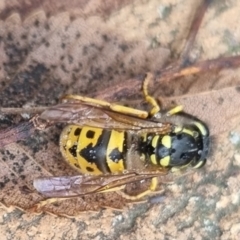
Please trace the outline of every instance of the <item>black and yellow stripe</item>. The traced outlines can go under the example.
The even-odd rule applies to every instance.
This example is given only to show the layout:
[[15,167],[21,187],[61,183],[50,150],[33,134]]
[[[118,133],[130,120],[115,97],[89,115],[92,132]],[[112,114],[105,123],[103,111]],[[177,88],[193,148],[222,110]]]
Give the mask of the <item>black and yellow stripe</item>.
[[126,142],[126,132],[113,130],[106,130],[98,128],[90,127],[85,127],[81,128],[76,125],[70,125],[65,128],[61,136],[60,147],[61,151],[63,155],[71,166],[75,168],[79,171],[83,173],[89,173],[97,175],[101,174],[112,173],[118,173],[122,172],[125,168],[125,164]]
[[128,151],[127,146],[136,145],[136,150],[143,161],[158,166],[170,168],[181,168],[191,164],[192,167],[199,168],[205,164],[207,155],[209,150],[209,132],[207,126],[199,120],[191,122],[191,124],[181,127],[177,126],[170,132],[165,134],[149,133],[142,134],[139,138],[138,144],[126,140],[129,133],[124,131],[110,130],[86,126],[81,128],[76,125],[68,125],[63,131],[60,140],[60,148],[64,157],[70,165],[82,173],[87,173],[97,175],[111,173],[122,173],[126,168],[128,159],[126,159],[127,151]]
[[205,164],[207,155],[209,150],[209,131],[206,125],[199,120],[198,121],[194,121],[190,124],[183,127],[176,126],[175,130],[163,135],[151,133],[147,134],[143,134],[139,142],[139,151],[141,155],[144,155],[144,159],[148,159],[154,165],[158,165],[164,167],[174,167],[181,168],[190,164],[195,168],[200,168]]

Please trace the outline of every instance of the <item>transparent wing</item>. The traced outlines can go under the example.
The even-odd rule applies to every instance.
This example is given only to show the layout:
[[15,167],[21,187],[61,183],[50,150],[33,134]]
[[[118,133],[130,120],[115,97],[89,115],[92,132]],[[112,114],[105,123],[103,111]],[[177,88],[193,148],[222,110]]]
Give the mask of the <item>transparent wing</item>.
[[132,172],[130,173],[126,173],[114,175],[103,175],[99,176],[87,175],[67,176],[55,177],[47,177],[39,178],[34,180],[34,186],[36,190],[42,194],[47,197],[55,197],[59,198],[64,197],[71,197],[84,195],[88,194],[99,193],[109,191],[114,191],[122,189],[126,184],[132,183],[152,178],[153,177],[165,175],[168,171],[164,170],[156,172],[148,172],[140,174]]
[[[166,122],[163,123],[149,119],[145,119],[141,117],[138,114],[140,110],[132,109],[134,108],[128,108],[128,110],[134,112],[130,115],[124,111],[122,112],[117,108],[113,110],[108,107],[99,105],[89,104],[82,103],[81,101],[67,101],[67,102],[59,104],[49,108],[43,112],[40,116],[40,118],[51,122],[62,122],[72,124],[76,124],[80,126],[84,126],[97,127],[107,129],[132,130],[138,131],[144,129],[147,133],[148,129],[152,131],[155,129],[157,133],[158,132],[164,133],[170,131],[171,125],[170,123]],[[122,107],[121,105],[113,105],[115,106]],[[134,115],[135,110],[138,112]],[[148,113],[144,111],[140,112]]]

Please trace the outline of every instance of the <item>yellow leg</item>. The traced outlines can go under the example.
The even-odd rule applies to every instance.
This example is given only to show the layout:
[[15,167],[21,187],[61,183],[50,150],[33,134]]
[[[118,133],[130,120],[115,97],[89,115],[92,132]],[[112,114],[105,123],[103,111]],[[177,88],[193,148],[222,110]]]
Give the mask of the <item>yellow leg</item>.
[[114,112],[120,113],[133,116],[136,117],[142,118],[144,119],[148,117],[148,112],[141,110],[135,109],[121,105],[116,104],[107,102],[107,101],[92,98],[76,95],[67,95],[62,98],[63,101],[73,100],[77,100],[81,105],[81,103],[84,104],[98,108],[103,109],[111,110]]
[[[157,102],[155,98],[149,95],[148,90],[148,86],[149,82],[153,79],[153,75],[151,73],[147,73],[147,75],[143,83],[143,92],[145,100],[151,105],[152,105],[152,110],[151,108],[150,115],[151,117],[158,113],[161,110],[160,106]],[[178,113],[182,111],[183,111],[183,107],[180,105],[178,106],[177,106],[167,112],[167,116],[170,116]]]
[[167,112],[167,116],[170,116],[178,113],[183,111],[183,106],[179,105],[173,108]]
[[155,98],[149,95],[148,90],[148,86],[149,82],[153,79],[153,75],[151,73],[147,73],[147,75],[143,83],[143,94],[146,101],[151,105],[152,105],[152,110],[151,108],[150,114],[151,118],[153,116],[160,111],[160,107]]
[[[67,95],[62,98],[63,101],[74,100],[79,101],[79,103],[85,104],[91,106],[102,109],[112,110],[114,112],[120,113],[128,115],[134,116],[145,119],[148,117],[152,117],[156,114],[160,112],[161,108],[160,106],[154,97],[150,96],[148,92],[148,86],[149,82],[153,79],[153,75],[151,73],[147,73],[145,80],[144,78],[142,89],[143,87],[143,94],[145,99],[152,107],[151,111],[149,113],[146,111],[135,109],[121,105],[116,104],[107,102],[107,101],[96,99],[81,96],[77,95]],[[172,115],[182,111],[182,106],[178,106],[174,108],[167,112],[167,115]]]
[[117,191],[118,194],[122,196],[122,197],[133,201],[135,200],[139,200],[143,198],[148,195],[155,194],[159,192],[163,192],[161,191],[156,191],[156,190],[158,186],[158,179],[157,177],[153,177],[151,181],[150,187],[145,191],[137,195],[133,196],[127,194],[121,191]]
[[109,188],[106,186],[100,190],[96,191],[96,192],[100,193],[111,192],[116,191],[120,191],[125,188],[125,185],[122,185],[122,186]]

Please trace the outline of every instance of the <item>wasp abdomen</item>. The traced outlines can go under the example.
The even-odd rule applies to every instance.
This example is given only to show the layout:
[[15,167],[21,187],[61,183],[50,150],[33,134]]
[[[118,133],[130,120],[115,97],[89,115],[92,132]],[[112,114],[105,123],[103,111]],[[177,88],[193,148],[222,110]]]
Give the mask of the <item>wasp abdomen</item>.
[[100,128],[88,127],[87,126],[82,128],[76,125],[68,125],[64,130],[61,135],[60,140],[60,148],[63,155],[70,165],[75,168],[79,171],[83,173],[99,174],[114,173],[122,172],[125,168],[126,137],[126,133],[123,131],[109,130],[105,130]]

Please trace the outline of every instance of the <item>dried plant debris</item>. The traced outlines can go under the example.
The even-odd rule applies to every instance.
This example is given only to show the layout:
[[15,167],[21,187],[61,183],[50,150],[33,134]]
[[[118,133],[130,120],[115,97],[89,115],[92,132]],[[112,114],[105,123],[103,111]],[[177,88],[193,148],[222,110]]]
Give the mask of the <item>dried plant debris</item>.
[[[239,139],[240,134],[239,115],[239,37],[239,14],[240,4],[235,1],[206,1],[211,3],[197,32],[196,41],[188,48],[184,42],[196,9],[200,11],[201,1],[179,0],[123,1],[93,1],[79,0],[70,2],[38,1],[3,1],[0,5],[0,127],[0,165],[1,235],[5,237],[44,239],[65,237],[71,239],[174,239],[178,238],[221,239],[236,239],[239,234]],[[46,198],[33,188],[33,180],[40,177],[65,176],[73,176],[79,174],[64,162],[59,150],[59,136],[64,126],[58,123],[42,131],[36,130],[30,119],[37,113],[41,113],[46,106],[54,106],[64,94],[77,94],[106,100],[112,102],[122,102],[129,106],[145,109],[141,88],[142,81],[147,71],[153,73],[155,77],[150,89],[151,94],[160,100],[164,108],[178,104],[184,105],[184,110],[206,122],[211,132],[211,153],[206,165],[203,169],[182,175],[160,179],[163,183],[159,188],[163,192],[145,201],[135,204],[115,192],[91,194],[62,201],[45,202]],[[130,184],[127,190],[133,192],[137,189],[145,188],[149,182],[146,180],[143,184]],[[42,212],[75,218],[59,218]],[[16,208],[32,212],[24,213]]]

